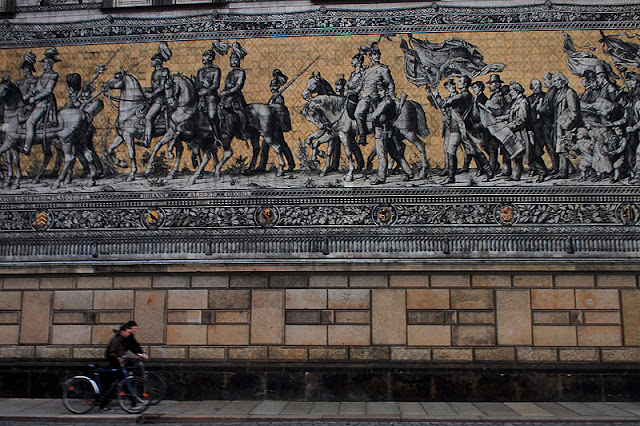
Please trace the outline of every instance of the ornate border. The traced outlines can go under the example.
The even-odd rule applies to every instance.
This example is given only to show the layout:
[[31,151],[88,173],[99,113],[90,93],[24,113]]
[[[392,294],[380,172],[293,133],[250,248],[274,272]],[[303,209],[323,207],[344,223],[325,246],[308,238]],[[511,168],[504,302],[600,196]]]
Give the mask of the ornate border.
[[128,18],[109,15],[93,20],[58,23],[20,23],[7,20],[0,25],[0,48],[49,46],[54,45],[77,45],[97,43],[120,43],[221,38],[235,38],[291,36],[439,32],[529,30],[610,29],[637,28],[640,20],[640,5],[594,5],[586,6],[548,3],[542,5],[507,7],[463,7],[441,6],[433,3],[425,7],[405,9],[377,10],[357,10],[333,9],[322,6],[314,11],[279,14],[225,14],[215,10],[211,13],[192,16],[161,18]]

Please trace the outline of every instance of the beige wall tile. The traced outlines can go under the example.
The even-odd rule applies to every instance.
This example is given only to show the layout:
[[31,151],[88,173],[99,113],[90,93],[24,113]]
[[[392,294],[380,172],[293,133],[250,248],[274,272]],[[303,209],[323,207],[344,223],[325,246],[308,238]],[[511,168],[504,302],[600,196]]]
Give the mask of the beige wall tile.
[[17,325],[19,324],[20,312],[16,311],[14,312],[0,312],[0,324],[13,324]]
[[124,324],[132,319],[132,311],[103,311],[99,313],[99,322],[103,324]]
[[534,288],[541,287],[552,287],[552,275],[542,274],[517,274],[513,276],[513,283],[514,287],[530,287]]
[[388,287],[388,276],[385,274],[381,274],[377,275],[351,275],[349,278],[349,287],[365,287],[369,288],[376,287]]
[[370,309],[370,291],[364,289],[360,290],[354,289],[328,289],[328,309]]
[[83,310],[92,309],[94,292],[92,291],[55,291],[54,293],[53,308],[57,310]]
[[167,320],[168,324],[200,324],[202,321],[202,311],[198,310],[179,310],[177,311],[168,311],[167,316]]
[[625,362],[629,362],[636,363],[640,357],[640,348],[619,348],[614,349],[602,349],[601,352],[602,362],[607,363]]
[[471,289],[469,290],[453,289],[451,291],[451,309],[494,309],[494,291],[487,289]]
[[218,360],[224,360],[226,351],[224,347],[204,347],[191,346],[189,349],[189,359],[195,359]]
[[7,347],[0,347],[0,359],[17,359],[21,360],[30,359],[34,357],[35,351],[33,346],[9,346]]
[[517,361],[522,362],[556,362],[558,358],[556,349],[546,348],[540,348],[522,347],[520,348],[516,348]]
[[472,349],[464,349],[442,348],[434,348],[432,353],[433,361],[441,361],[464,362],[469,362],[473,360],[473,354]]
[[215,312],[215,322],[220,324],[229,323],[239,323],[248,324],[250,320],[250,311],[219,311],[221,310]]
[[133,275],[129,276],[113,276],[113,285],[115,289],[147,289],[151,287],[151,276],[145,275]]
[[191,277],[191,288],[200,288],[204,287],[213,288],[228,288],[229,284],[229,277],[226,275],[195,275]]
[[251,306],[251,344],[283,344],[284,340],[284,290],[252,290]]
[[190,275],[154,275],[152,278],[152,288],[188,288],[190,283]]
[[451,274],[443,275],[435,274],[430,277],[432,287],[470,287],[470,275],[457,275]]
[[346,310],[344,311],[340,310],[335,311],[335,324],[370,324],[370,311],[366,311],[362,310],[358,311],[352,311]]
[[208,344],[207,339],[207,325],[167,325],[167,336],[166,341],[167,345],[204,345]]
[[[113,330],[119,327],[119,324],[112,324],[108,325],[97,325],[91,326],[91,343],[95,345],[107,345],[110,340],[114,335]],[[104,359],[104,352],[102,356]]]
[[210,345],[245,345],[249,344],[249,325],[208,325],[208,339],[207,343]]
[[570,325],[570,318],[569,311],[533,311],[533,320],[534,324],[539,325]]
[[600,353],[598,349],[594,348],[588,349],[577,348],[575,349],[559,349],[559,360],[562,362],[587,362],[596,363],[600,361]]
[[640,345],[640,290],[621,290],[622,314],[622,321],[624,333],[624,339],[625,345],[632,345],[636,346]]
[[[91,344],[91,326],[87,325],[52,325],[51,343],[55,345],[86,345]],[[104,351],[103,356],[104,358]]]
[[389,279],[391,287],[429,287],[429,275],[416,273],[417,274],[394,274],[390,275]]
[[134,306],[134,294],[133,290],[96,290],[94,294],[94,309],[116,309],[120,310],[125,309],[132,309]]
[[167,309],[189,309],[193,310],[202,309],[207,309],[208,305],[208,290],[168,290],[167,295]]
[[38,287],[39,278],[35,277],[8,277],[3,279],[3,290],[36,290]]
[[588,325],[597,324],[612,324],[612,325],[621,323],[620,318],[620,311],[583,311],[584,323]]
[[353,362],[388,362],[389,358],[389,347],[349,347],[350,360]]
[[0,325],[0,344],[5,345],[17,345],[19,342],[19,335],[20,327],[17,325]]
[[272,346],[268,348],[268,356],[270,360],[293,361],[307,361],[307,348],[299,347],[301,348],[284,347]]
[[328,328],[328,344],[331,345],[341,346],[360,345],[370,345],[371,343],[370,332],[371,334],[370,326],[366,325],[330,325]]
[[395,289],[376,289],[372,291],[372,307],[371,311],[372,331],[372,344],[377,345],[385,345],[392,344],[401,345],[406,344],[407,340],[406,333],[406,294],[405,290]]
[[407,289],[407,309],[450,309],[450,295],[448,289]]
[[576,327],[572,326],[533,326],[533,342],[534,346],[577,346],[577,338]]
[[51,309],[53,294],[51,291],[26,291],[23,293],[20,334],[20,344],[38,343],[43,344],[49,343],[49,328],[52,318],[51,314],[53,309]]
[[322,347],[308,347],[308,353],[309,361],[344,361],[348,360],[348,348]]
[[231,275],[229,278],[229,288],[268,288],[269,279],[268,275],[250,274],[252,275]]
[[496,290],[496,317],[497,345],[531,345],[532,341],[531,320],[530,295],[528,290]]
[[634,288],[638,287],[637,286],[636,274],[598,274],[597,277],[597,287],[623,287],[621,288],[627,287]]
[[496,338],[495,327],[490,325],[461,325],[452,327],[452,344],[455,346],[495,346]]
[[531,289],[531,305],[533,310],[547,310],[570,309],[575,309],[575,297],[574,290],[566,289]]
[[112,288],[113,282],[113,278],[109,276],[79,276],[77,279],[76,288],[81,289],[108,289]]
[[578,326],[578,346],[622,346],[622,331],[620,326]]
[[451,326],[445,325],[409,325],[407,328],[408,346],[450,346],[452,341],[451,332]]
[[69,359],[71,356],[71,346],[36,346],[35,351],[35,357],[41,359]]
[[267,360],[267,347],[255,347],[228,347],[228,358],[231,360]]
[[70,289],[74,288],[75,282],[75,277],[41,277],[40,280],[39,288],[44,290],[59,289]]
[[99,359],[104,359],[105,353],[105,346],[102,345],[98,347],[72,347],[72,359],[90,359],[94,360]]
[[321,325],[287,325],[285,328],[285,345],[327,345],[328,332],[327,331],[327,326]]
[[22,303],[22,292],[18,291],[0,291],[0,310],[20,310]]
[[515,348],[509,347],[505,347],[503,348],[480,348],[474,349],[474,356],[476,361],[481,362],[515,362]]
[[84,324],[85,320],[85,312],[53,312],[53,324]]
[[587,290],[580,289],[576,291],[576,308],[581,309],[619,309],[620,306],[619,301],[619,291],[611,289],[593,289]]
[[269,276],[269,288],[304,288],[308,287],[308,275],[301,275],[289,274],[283,275],[278,274]]
[[477,275],[471,275],[471,283],[472,287],[508,288],[511,287],[511,276],[508,274],[488,275],[481,274]]
[[166,300],[166,292],[159,290],[137,290],[135,296],[135,304],[134,319],[138,324],[137,341],[149,344],[160,344],[164,343],[165,320]]
[[331,275],[311,275],[309,278],[309,287],[314,288],[323,288],[348,287],[348,275],[333,274]]
[[555,283],[556,287],[575,288],[583,288],[587,287],[591,288],[595,287],[595,276],[592,274],[581,274],[577,273],[575,274],[559,274],[555,275]]
[[393,361],[431,361],[431,348],[416,348],[394,347],[390,347],[390,359]]
[[474,324],[478,325],[483,324],[487,324],[491,325],[495,324],[495,311],[458,311],[458,324]]
[[321,289],[286,289],[285,294],[286,300],[285,305],[286,309],[326,309],[327,305],[327,290]]
[[150,359],[186,359],[187,348],[183,347],[177,347],[161,346],[157,347],[153,345],[150,349]]
[[249,290],[209,290],[209,309],[236,310],[249,309],[251,305],[250,299],[251,295]]

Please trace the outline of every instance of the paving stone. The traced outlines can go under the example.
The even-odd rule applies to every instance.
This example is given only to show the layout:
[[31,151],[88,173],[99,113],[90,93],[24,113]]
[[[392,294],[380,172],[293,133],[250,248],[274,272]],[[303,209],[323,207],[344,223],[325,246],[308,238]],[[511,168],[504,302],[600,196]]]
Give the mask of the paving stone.
[[472,403],[462,402],[451,402],[450,405],[460,416],[464,416],[465,418],[472,417],[477,417],[482,416],[483,412],[479,409]]
[[266,400],[259,403],[258,406],[253,409],[250,413],[252,415],[277,415],[287,406],[287,401],[270,401]]
[[477,402],[473,404],[480,410],[488,417],[495,418],[495,417],[514,418],[521,417],[520,414],[510,408],[503,403],[493,402]]
[[338,413],[340,406],[340,402],[315,402],[313,406],[309,412],[309,414],[314,415],[335,415]]
[[506,405],[523,416],[532,417],[554,417],[552,413],[539,406],[534,403],[524,402],[507,402]]
[[231,401],[219,410],[217,414],[241,414],[245,415],[249,413],[259,405],[260,401]]
[[398,402],[398,407],[403,418],[424,418],[426,415],[426,413],[422,406],[419,402]]
[[366,402],[341,402],[340,405],[339,414],[344,415],[360,415],[364,416],[367,412],[366,407]]
[[315,404],[312,402],[288,402],[281,412],[282,415],[304,415],[308,414]]
[[384,416],[387,415],[400,415],[400,410],[396,402],[367,402],[366,406],[367,414],[372,415],[380,415]]
[[448,403],[444,402],[422,402],[421,404],[423,408],[429,416],[444,417],[458,417],[459,415],[457,411]]

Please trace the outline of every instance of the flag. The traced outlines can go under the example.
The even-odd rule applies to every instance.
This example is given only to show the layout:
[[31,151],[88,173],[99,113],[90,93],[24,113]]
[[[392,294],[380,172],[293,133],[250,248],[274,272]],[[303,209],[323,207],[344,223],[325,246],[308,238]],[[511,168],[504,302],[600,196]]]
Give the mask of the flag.
[[590,52],[576,50],[573,40],[569,34],[563,32],[564,38],[563,47],[566,57],[567,65],[571,73],[578,76],[582,76],[586,70],[590,70],[595,73],[598,64],[606,69],[609,75],[618,78],[618,76],[614,73],[610,64],[600,59],[594,54]]
[[418,86],[428,84],[436,88],[441,80],[450,77],[458,77],[464,75],[474,78],[478,76],[502,71],[506,67],[503,63],[485,64],[483,55],[478,50],[476,46],[464,40],[455,38],[447,40],[441,43],[432,43],[427,40],[420,40],[410,36],[414,49],[410,49],[407,43],[403,40],[400,46],[405,55],[405,73],[409,81]]
[[603,49],[605,53],[611,56],[617,67],[629,66],[640,67],[640,44],[624,41],[613,35],[606,36],[603,31],[600,31],[602,37],[600,40],[604,47]]

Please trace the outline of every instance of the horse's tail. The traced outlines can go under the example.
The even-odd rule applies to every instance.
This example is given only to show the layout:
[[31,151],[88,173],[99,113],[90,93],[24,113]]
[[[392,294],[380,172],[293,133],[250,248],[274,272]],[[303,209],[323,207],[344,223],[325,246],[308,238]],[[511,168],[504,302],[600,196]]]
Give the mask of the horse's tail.
[[411,100],[407,102],[413,105],[415,111],[416,127],[416,133],[422,137],[426,137],[430,136],[430,130],[428,126],[427,119],[424,111],[420,103]]

